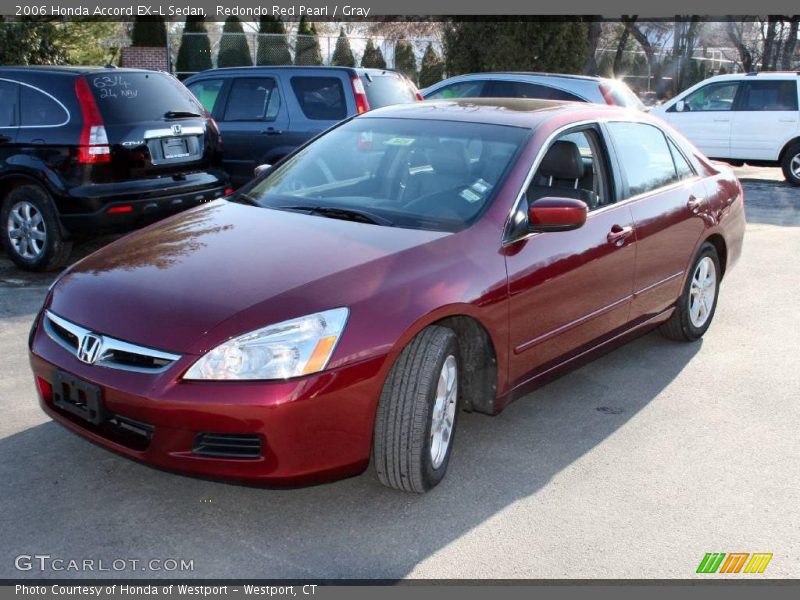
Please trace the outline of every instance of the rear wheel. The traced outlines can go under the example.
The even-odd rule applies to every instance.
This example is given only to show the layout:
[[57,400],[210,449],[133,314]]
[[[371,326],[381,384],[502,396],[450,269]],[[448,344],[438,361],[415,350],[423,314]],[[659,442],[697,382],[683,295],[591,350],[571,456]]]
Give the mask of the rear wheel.
[[707,243],[702,246],[698,255],[693,264],[682,294],[677,303],[673,315],[660,328],[661,333],[667,337],[679,341],[694,341],[702,337],[709,327],[715,312],[719,290],[721,271],[717,252],[713,244]]
[[800,142],[796,142],[789,146],[784,154],[781,164],[784,175],[786,180],[793,185],[800,186]]
[[0,208],[0,222],[2,226],[2,242],[12,261],[20,268],[31,271],[44,271],[58,268],[65,264],[71,251],[72,243],[64,239],[61,234],[57,214],[47,193],[37,186],[25,185],[13,189],[4,199]]
[[459,403],[459,361],[456,335],[449,328],[430,326],[417,335],[399,356],[387,379],[379,402],[374,431],[372,460],[379,480],[386,486],[405,491],[420,493],[430,490],[442,480],[448,466],[457,419]]

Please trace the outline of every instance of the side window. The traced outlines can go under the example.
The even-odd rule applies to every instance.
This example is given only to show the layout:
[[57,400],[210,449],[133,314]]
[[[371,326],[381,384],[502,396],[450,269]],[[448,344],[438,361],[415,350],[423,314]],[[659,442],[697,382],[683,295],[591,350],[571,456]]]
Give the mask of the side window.
[[0,127],[12,127],[16,125],[16,120],[17,98],[18,88],[16,84],[4,81],[0,81]]
[[189,89],[200,102],[207,111],[212,113],[218,97],[223,85],[223,80],[205,80],[193,83],[189,85]]
[[597,132],[593,129],[584,129],[560,135],[551,145],[546,152],[535,174],[526,194],[529,204],[537,200],[548,196],[572,198],[584,201],[591,211],[609,203],[610,196],[609,189],[610,181],[607,175],[605,155]]
[[543,85],[522,82],[510,81],[494,81],[489,93],[494,97],[524,98],[543,99],[580,101],[580,98],[558,89]]
[[65,124],[69,118],[68,114],[62,106],[51,97],[35,89],[22,85],[20,89],[21,126],[25,127],[40,126],[57,126]]
[[609,130],[628,184],[628,197],[642,194],[676,182],[678,177],[672,153],[662,132],[654,126],[642,123],[620,122],[607,123]]
[[[721,83],[709,84],[695,91],[684,99],[686,111],[694,112],[713,111],[731,111],[740,84],[737,82]],[[675,110],[673,106],[670,110]]]
[[292,88],[304,114],[308,119],[317,120],[340,120],[347,117],[347,109],[343,86],[341,80],[335,77],[291,77],[291,84]]
[[256,121],[273,120],[277,115],[277,107],[279,107],[279,94],[273,78],[238,78],[233,81],[227,100],[223,121]]
[[695,175],[694,170],[690,164],[672,140],[668,139],[668,144],[675,166],[679,180],[684,180],[692,177]]
[[432,94],[426,96],[426,99],[449,99],[456,98],[477,97],[481,96],[486,85],[485,81],[478,80],[476,81],[468,81],[456,83],[442,88]]
[[793,80],[785,81],[775,80],[755,81],[747,83],[744,92],[744,97],[738,110],[745,111],[798,111],[798,91],[797,82]]

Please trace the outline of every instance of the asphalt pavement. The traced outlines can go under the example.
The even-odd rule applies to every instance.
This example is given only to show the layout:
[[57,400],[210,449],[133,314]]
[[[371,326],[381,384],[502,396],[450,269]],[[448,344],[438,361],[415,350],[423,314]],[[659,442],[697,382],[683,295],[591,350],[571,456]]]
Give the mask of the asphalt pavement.
[[[706,552],[766,552],[774,555],[762,577],[800,577],[800,329],[797,306],[800,281],[800,190],[783,184],[776,169],[738,169],[743,180],[749,221],[742,260],[724,279],[714,323],[701,343],[679,344],[650,333],[516,402],[498,417],[462,414],[447,479],[431,493],[419,497],[382,488],[369,473],[336,483],[293,490],[267,490],[194,479],[154,470],[98,448],[50,421],[38,408],[25,350],[27,332],[53,275],[24,275],[0,254],[0,490],[0,578],[58,577],[431,578],[695,578],[695,570]],[[42,572],[38,562],[16,557],[40,555],[68,561]],[[68,570],[70,560],[94,560],[94,571]],[[192,570],[173,571],[171,560],[191,562]],[[78,248],[78,256],[95,246]]]

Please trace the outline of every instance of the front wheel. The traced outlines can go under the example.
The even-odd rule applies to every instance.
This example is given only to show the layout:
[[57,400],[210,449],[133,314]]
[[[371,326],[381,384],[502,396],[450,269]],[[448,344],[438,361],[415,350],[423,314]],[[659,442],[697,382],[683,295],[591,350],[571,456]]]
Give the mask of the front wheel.
[[661,326],[660,331],[665,337],[679,341],[694,341],[702,337],[709,327],[714,316],[718,297],[721,274],[720,264],[717,251],[711,243],[705,243],[701,248],[699,253],[692,266],[682,294],[670,319]]
[[458,414],[459,400],[459,359],[456,335],[451,329],[438,326],[430,326],[417,335],[401,353],[389,374],[380,398],[374,430],[372,461],[379,480],[386,486],[404,491],[422,493],[435,487],[444,477],[450,457]]
[[800,186],[800,142],[795,142],[786,150],[781,163],[782,168],[786,181],[795,186]]

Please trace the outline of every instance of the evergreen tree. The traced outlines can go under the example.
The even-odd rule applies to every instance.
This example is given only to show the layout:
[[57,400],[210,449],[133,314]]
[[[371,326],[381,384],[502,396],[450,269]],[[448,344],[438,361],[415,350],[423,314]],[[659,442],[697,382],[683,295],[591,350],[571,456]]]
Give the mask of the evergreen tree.
[[472,72],[512,70],[581,73],[585,65],[588,48],[588,23],[578,20],[555,20],[515,21],[511,18],[500,20],[486,21],[452,20],[445,30],[444,43],[446,70],[450,76]]
[[295,47],[295,64],[304,66],[313,65],[322,65],[323,63],[319,42],[315,26],[306,22],[305,17],[301,17],[298,26],[297,39]]
[[179,78],[184,79],[193,73],[212,68],[210,41],[203,16],[188,16],[186,21],[176,62],[176,70]]
[[224,25],[220,43],[217,64],[219,68],[227,67],[252,66],[252,60],[249,47],[247,41],[241,22],[237,16],[232,16],[227,18]]
[[292,59],[289,48],[289,45],[284,24],[280,19],[267,15],[260,17],[259,26],[259,33],[268,35],[260,35],[257,50],[257,58],[256,63],[259,65],[292,65]]
[[67,57],[61,43],[61,31],[53,24],[32,21],[24,18],[18,21],[3,22],[0,26],[0,64],[58,65],[67,63]]
[[422,89],[442,80],[443,78],[444,65],[442,59],[433,47],[431,43],[428,43],[422,60],[419,79],[419,84]]
[[396,43],[395,47],[394,62],[394,68],[408,77],[415,82],[417,81],[417,65],[412,44],[402,36]]
[[381,50],[379,46],[376,47],[373,42],[372,38],[369,38],[367,42],[361,62],[361,67],[368,68],[386,69],[386,63]]
[[165,47],[167,43],[167,37],[166,26],[164,18],[159,16],[135,17],[131,35],[131,45],[135,47]]
[[356,67],[356,62],[348,38],[345,33],[343,28],[340,28],[340,33],[336,43],[335,49],[332,58],[331,65],[335,66],[352,67]]

